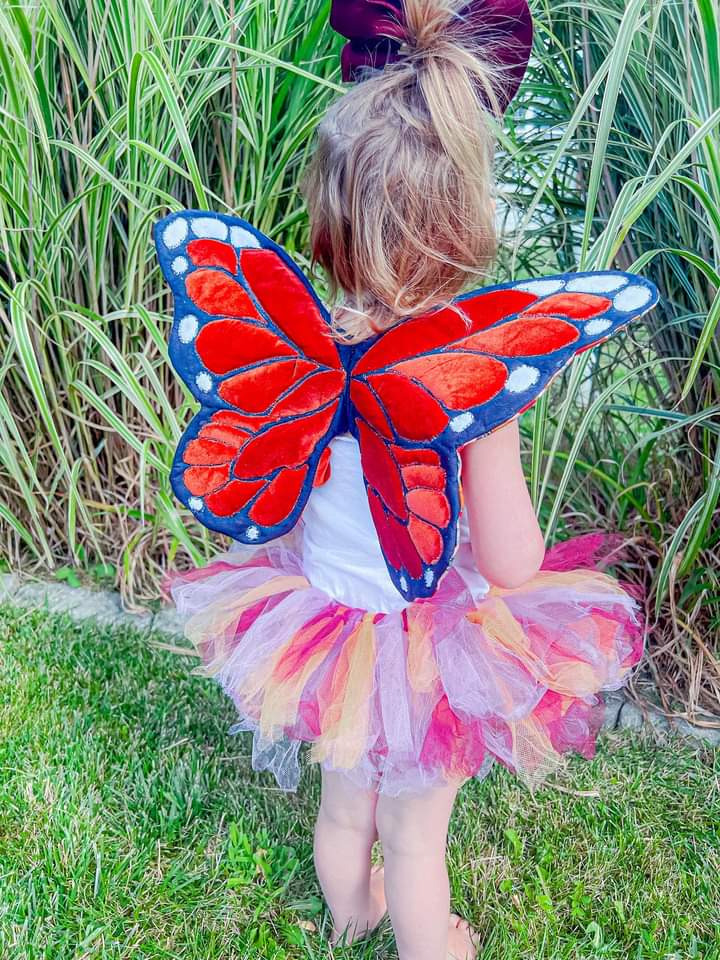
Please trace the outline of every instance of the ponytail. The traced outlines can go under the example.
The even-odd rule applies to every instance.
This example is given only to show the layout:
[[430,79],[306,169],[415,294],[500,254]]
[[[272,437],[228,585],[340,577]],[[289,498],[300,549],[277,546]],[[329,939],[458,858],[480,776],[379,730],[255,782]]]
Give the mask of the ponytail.
[[316,149],[304,183],[311,221],[311,245],[314,259],[327,270],[333,290],[345,297],[333,313],[340,338],[354,342],[388,327],[403,317],[419,314],[458,295],[470,280],[486,273],[496,249],[492,169],[494,145],[488,111],[498,112],[498,73],[473,50],[454,0],[403,0],[407,41],[401,59],[357,84],[335,103],[319,126]]

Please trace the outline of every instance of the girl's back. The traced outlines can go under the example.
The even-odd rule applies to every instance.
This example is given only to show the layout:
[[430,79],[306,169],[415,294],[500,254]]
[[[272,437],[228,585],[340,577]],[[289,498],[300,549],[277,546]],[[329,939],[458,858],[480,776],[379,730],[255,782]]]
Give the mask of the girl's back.
[[[408,606],[388,575],[367,500],[358,443],[350,434],[344,434],[332,441],[331,473],[327,482],[313,491],[303,514],[302,539],[303,570],[309,581],[339,602],[355,607],[382,612],[397,612]],[[463,515],[460,522],[460,545],[453,562],[454,567],[460,569],[476,600],[484,596],[488,588],[487,582],[475,568],[469,548],[470,542],[468,525]]]

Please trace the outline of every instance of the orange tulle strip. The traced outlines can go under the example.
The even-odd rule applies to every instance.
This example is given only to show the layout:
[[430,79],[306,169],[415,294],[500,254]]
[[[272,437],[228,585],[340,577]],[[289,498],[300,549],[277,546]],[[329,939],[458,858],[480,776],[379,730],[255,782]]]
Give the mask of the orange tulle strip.
[[372,691],[375,660],[375,634],[372,614],[367,612],[344,643],[327,692],[325,708],[322,712],[320,737],[313,743],[312,758],[319,761],[328,761],[337,769],[353,769],[366,748],[368,736],[370,697]]
[[586,590],[602,594],[614,594],[621,598],[627,594],[617,580],[599,571],[582,569],[573,571],[556,571],[542,570],[529,581],[519,587],[507,588],[491,586],[488,597],[501,597],[514,594],[525,594],[535,591],[552,589],[565,590],[569,593],[577,591],[584,592]]
[[[205,665],[197,668],[193,672],[209,677],[214,675],[222,668],[235,645],[237,624],[243,612],[258,602],[279,594],[310,587],[308,580],[302,576],[283,576],[276,577],[235,597],[230,596],[212,604],[190,617],[185,626],[185,635],[205,657]],[[208,653],[208,638],[212,638],[212,650]]]
[[265,690],[260,717],[260,729],[263,736],[274,739],[296,718],[303,690],[310,676],[323,661],[343,630],[344,623],[339,618],[329,615],[311,626],[297,631],[268,664],[267,669],[252,675],[251,683],[240,691],[251,700],[263,690]]

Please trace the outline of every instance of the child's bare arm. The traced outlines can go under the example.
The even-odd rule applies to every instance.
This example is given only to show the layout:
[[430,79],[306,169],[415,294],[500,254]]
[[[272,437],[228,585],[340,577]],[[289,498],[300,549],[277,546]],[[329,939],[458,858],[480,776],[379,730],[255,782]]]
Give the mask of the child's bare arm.
[[544,542],[531,501],[521,466],[518,421],[513,422],[486,437],[469,444],[462,452],[463,470],[462,475],[464,496],[467,509],[473,553],[477,567],[486,579],[497,586],[511,588],[521,585],[537,573],[544,557]]

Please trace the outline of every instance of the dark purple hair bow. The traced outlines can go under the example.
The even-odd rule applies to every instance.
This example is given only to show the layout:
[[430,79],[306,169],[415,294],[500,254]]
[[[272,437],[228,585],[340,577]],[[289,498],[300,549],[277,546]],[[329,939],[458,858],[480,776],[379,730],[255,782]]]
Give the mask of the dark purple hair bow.
[[[502,71],[502,82],[497,92],[500,109],[503,113],[515,95],[525,73],[532,45],[533,23],[527,0],[474,0],[457,12],[466,27],[464,37]],[[341,62],[343,81],[361,80],[364,68],[381,68],[402,58],[400,47],[406,38],[402,0],[332,0],[330,23],[334,30],[349,40],[342,50]]]

